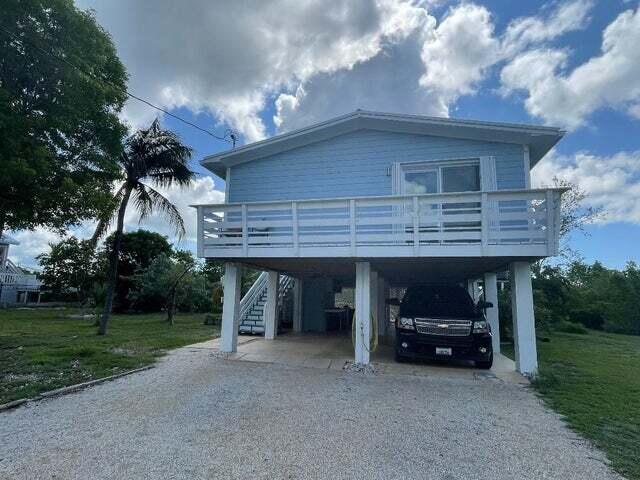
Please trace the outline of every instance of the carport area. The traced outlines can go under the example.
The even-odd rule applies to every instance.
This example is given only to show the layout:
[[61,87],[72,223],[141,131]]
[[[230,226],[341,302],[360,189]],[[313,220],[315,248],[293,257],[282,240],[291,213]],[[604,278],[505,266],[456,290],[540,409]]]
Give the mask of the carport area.
[[[353,346],[351,336],[343,334],[287,333],[279,336],[274,340],[266,340],[261,337],[241,337],[236,353],[223,355],[226,359],[247,362],[267,363],[293,367],[304,367],[338,371],[349,370],[353,364]],[[394,358],[392,346],[379,344],[371,356],[371,371],[380,374],[409,375],[427,377],[441,377],[465,379],[471,380],[481,378],[495,378],[511,383],[527,384],[529,380],[515,371],[515,362],[500,354],[496,354],[493,367],[490,371],[475,369],[472,362],[417,362],[397,363]],[[220,351],[219,340],[215,339],[202,345]]]
[[[264,338],[269,341],[276,339],[282,331],[279,288],[281,274],[294,279],[291,331],[296,334],[307,333],[328,333],[317,338],[313,347],[321,347],[333,359],[347,359],[364,366],[385,357],[391,365],[392,347],[395,341],[394,321],[398,308],[387,304],[387,300],[394,298],[400,299],[407,287],[418,284],[456,284],[467,288],[474,301],[484,300],[494,305],[486,310],[486,318],[491,327],[494,357],[501,361],[500,348],[497,274],[506,270],[510,271],[511,301],[515,350],[515,363],[512,369],[528,376],[535,375],[537,368],[534,315],[530,264],[536,258],[510,257],[423,257],[354,259],[340,258],[257,258],[225,263],[223,312],[220,351],[228,353],[237,352],[240,305],[241,271],[243,267],[255,268],[268,272],[264,313]],[[373,352],[370,343],[374,339],[378,342],[380,352]],[[329,320],[329,313],[338,314],[339,319]],[[345,315],[340,315],[340,309],[345,309]],[[315,361],[307,357],[306,362]]]

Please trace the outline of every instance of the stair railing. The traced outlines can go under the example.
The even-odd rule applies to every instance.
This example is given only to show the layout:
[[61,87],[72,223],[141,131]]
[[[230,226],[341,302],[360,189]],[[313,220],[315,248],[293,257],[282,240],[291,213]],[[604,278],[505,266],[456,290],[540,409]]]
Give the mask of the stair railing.
[[244,318],[245,314],[256,304],[265,288],[267,284],[268,272],[262,272],[241,300],[240,305],[240,319]]
[[[241,300],[240,305],[240,319],[242,320],[247,312],[258,302],[262,294],[267,287],[268,272],[262,272]],[[281,275],[279,283],[278,296],[278,302],[279,304],[290,289],[293,283],[293,278],[285,275]]]

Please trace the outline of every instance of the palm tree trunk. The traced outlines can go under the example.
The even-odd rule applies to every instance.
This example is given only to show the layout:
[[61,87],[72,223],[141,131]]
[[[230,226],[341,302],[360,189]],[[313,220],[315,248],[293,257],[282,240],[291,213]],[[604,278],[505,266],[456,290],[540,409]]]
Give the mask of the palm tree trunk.
[[106,294],[105,303],[98,330],[98,335],[106,335],[107,331],[107,327],[112,308],[113,300],[117,279],[117,273],[120,247],[124,223],[124,218],[127,206],[132,190],[129,186],[127,186],[118,211],[117,226],[114,236],[114,240],[110,260],[110,265],[108,279],[108,285]]
[[176,303],[177,287],[176,289],[175,287],[171,293],[169,307],[167,311],[167,321],[170,326],[174,326],[174,317],[176,309]]

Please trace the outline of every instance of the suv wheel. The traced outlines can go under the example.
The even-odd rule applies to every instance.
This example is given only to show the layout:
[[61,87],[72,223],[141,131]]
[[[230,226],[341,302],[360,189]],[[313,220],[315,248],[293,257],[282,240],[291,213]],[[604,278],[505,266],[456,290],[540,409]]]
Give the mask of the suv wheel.
[[488,361],[476,361],[475,364],[477,368],[487,370],[491,368],[493,364],[493,353],[492,353]]
[[407,361],[407,358],[399,353],[396,349],[394,352],[394,357],[396,362],[401,363],[403,363]]

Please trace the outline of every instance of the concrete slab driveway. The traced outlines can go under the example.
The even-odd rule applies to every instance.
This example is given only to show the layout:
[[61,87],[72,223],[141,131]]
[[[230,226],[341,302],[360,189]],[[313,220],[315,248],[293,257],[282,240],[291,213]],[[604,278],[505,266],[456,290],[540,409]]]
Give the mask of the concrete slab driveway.
[[449,377],[442,375],[405,375],[389,372],[375,375],[255,362],[232,361],[218,358],[210,348],[187,347],[173,352],[154,369],[106,383],[81,392],[38,403],[0,414],[0,478],[5,479],[194,479],[226,478],[437,479],[620,479],[608,469],[602,455],[565,428],[558,417],[544,408],[527,387],[495,377]]

